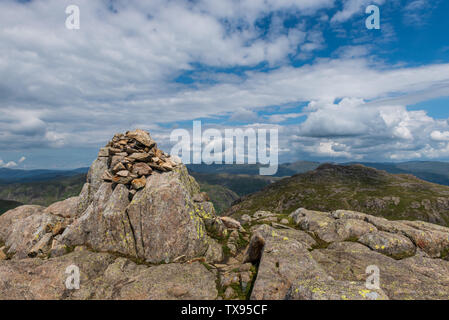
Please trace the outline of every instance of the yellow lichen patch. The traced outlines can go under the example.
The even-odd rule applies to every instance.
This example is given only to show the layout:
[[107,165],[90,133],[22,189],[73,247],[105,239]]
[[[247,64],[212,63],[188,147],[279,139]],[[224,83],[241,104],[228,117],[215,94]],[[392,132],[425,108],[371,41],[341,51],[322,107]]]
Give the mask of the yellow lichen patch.
[[288,237],[284,237],[283,240],[286,241],[290,239]]
[[359,294],[364,298],[366,298],[366,295],[372,291],[368,290],[365,290],[365,289],[363,290],[359,290]]
[[320,295],[325,294],[325,291],[320,288],[316,288],[316,287],[311,290],[314,294],[316,294]]
[[202,221],[202,219],[196,214],[194,210],[189,210],[188,212],[190,217],[194,224],[196,231],[197,235],[197,239],[201,239],[203,238],[205,234],[204,227]]

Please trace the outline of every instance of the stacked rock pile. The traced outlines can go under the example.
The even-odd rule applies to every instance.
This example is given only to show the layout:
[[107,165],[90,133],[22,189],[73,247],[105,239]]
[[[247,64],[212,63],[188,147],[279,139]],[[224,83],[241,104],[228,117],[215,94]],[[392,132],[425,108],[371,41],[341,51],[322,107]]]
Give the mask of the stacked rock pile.
[[126,185],[133,193],[145,186],[147,177],[152,174],[153,170],[164,172],[173,170],[180,162],[179,158],[169,156],[161,150],[157,148],[157,144],[151,137],[149,133],[143,130],[138,129],[134,131],[129,131],[124,134],[116,134],[110,142],[105,147],[100,149],[98,157],[108,158],[107,163],[107,168],[102,177],[103,181]]

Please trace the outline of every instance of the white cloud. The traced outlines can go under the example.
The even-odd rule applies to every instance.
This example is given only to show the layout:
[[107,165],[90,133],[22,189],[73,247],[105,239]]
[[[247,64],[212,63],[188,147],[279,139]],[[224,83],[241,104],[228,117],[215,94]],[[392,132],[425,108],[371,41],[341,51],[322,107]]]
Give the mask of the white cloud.
[[5,163],[1,158],[0,161],[0,168],[12,168],[17,166],[17,164],[13,161],[12,161]]
[[435,141],[449,141],[449,131],[443,131],[445,132],[437,131],[432,131],[431,135],[431,139]]
[[370,5],[381,5],[385,3],[385,0],[346,0],[341,2],[343,3],[343,9],[339,11],[332,17],[331,22],[339,23],[344,22],[348,20],[352,17],[357,14],[361,15],[365,14],[365,8]]
[[286,144],[291,145],[295,143],[298,150],[302,149],[318,157],[334,157],[358,159],[363,159],[367,161],[449,158],[449,124],[444,120],[433,119],[423,111],[408,111],[405,106],[397,105],[371,105],[359,99],[343,99],[339,104],[313,102],[305,109],[309,111],[306,121],[296,129],[290,128],[290,141]]
[[[413,25],[415,26],[424,24],[427,21],[434,6],[431,1],[427,0],[413,0],[408,3],[404,6],[403,10],[404,14],[403,20],[406,25]],[[437,0],[433,2],[438,2]]]

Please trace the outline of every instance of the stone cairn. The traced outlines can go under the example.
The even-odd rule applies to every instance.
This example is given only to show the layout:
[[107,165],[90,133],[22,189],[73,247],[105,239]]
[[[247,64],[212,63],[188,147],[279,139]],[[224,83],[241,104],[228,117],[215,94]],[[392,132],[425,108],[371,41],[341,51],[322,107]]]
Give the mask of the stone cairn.
[[180,164],[180,159],[177,157],[171,157],[158,148],[156,143],[151,137],[149,133],[143,130],[138,129],[134,131],[129,131],[124,134],[116,134],[110,142],[105,147],[100,149],[98,157],[108,158],[107,167],[102,177],[103,181],[126,185],[130,191],[131,197],[139,190],[145,187],[146,183],[146,178],[151,175],[154,170],[161,172],[165,172],[172,171],[176,166]]

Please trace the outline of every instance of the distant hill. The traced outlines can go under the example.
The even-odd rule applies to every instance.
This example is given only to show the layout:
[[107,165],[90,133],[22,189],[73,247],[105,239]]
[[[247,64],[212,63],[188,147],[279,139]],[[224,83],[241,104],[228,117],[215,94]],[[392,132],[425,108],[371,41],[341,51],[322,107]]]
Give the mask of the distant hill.
[[379,163],[359,162],[347,163],[352,164],[358,163],[370,167],[386,171],[390,173],[399,174],[403,173],[408,174],[412,174],[419,178],[427,181],[449,186],[449,163],[444,162],[428,161],[416,161],[412,162],[392,163]]
[[267,210],[280,213],[289,213],[301,206],[312,210],[329,211],[340,209],[346,209],[364,212],[394,220],[399,219],[405,219],[429,221],[443,225],[449,225],[449,187],[426,182],[408,174],[393,175],[386,172],[360,165],[343,165],[323,164],[315,170],[283,179],[266,187],[260,191],[242,198],[238,203],[228,210],[225,214],[239,216],[245,213],[252,213],[258,210]]
[[38,181],[46,181],[64,177],[70,177],[78,175],[87,173],[88,168],[81,168],[73,170],[24,170],[14,169],[0,168],[0,184],[20,183]]
[[23,204],[15,201],[4,200],[0,200],[0,215],[7,211],[15,208],[21,205]]
[[[200,184],[202,190],[208,193],[218,213],[225,211],[240,197],[257,192],[284,177],[288,177],[300,173],[304,173],[315,169],[321,164],[317,162],[303,161],[280,164],[278,172],[275,176],[259,176],[259,165],[188,165],[190,173]],[[79,168],[79,169],[63,171],[59,170],[24,170],[0,169],[0,199],[20,202],[26,204],[37,204],[46,205],[78,194],[78,190],[82,188],[88,168]],[[405,162],[403,163],[361,163],[366,166],[379,169],[396,174],[412,174],[424,180],[444,185],[449,185],[449,163],[439,162]]]
[[[259,169],[266,166],[258,164],[213,164],[209,165],[203,164],[192,164],[187,166],[190,172],[221,174],[221,173],[234,174],[259,175]],[[278,177],[282,177],[291,176],[295,174],[309,171],[314,169],[319,166],[320,163],[316,162],[302,161],[297,161],[297,162],[281,164],[279,165],[277,173],[273,176]]]
[[238,196],[242,196],[259,191],[266,186],[276,181],[278,181],[282,178],[277,177],[267,176],[257,176],[242,174],[234,174],[222,173],[218,174],[208,173],[200,173],[194,172],[189,170],[189,174],[193,176],[200,184],[206,183],[210,185],[219,185],[227,188],[235,192]]
[[218,185],[213,185],[203,182],[199,182],[201,191],[205,192],[209,195],[210,199],[214,205],[217,214],[220,215],[230,207],[234,201],[240,198],[236,193],[229,189],[225,187]]
[[86,174],[78,174],[71,176],[63,176],[50,180],[16,183],[12,183],[0,185],[0,199],[19,202],[25,204],[34,204],[47,206],[53,203],[79,194],[86,179]]

